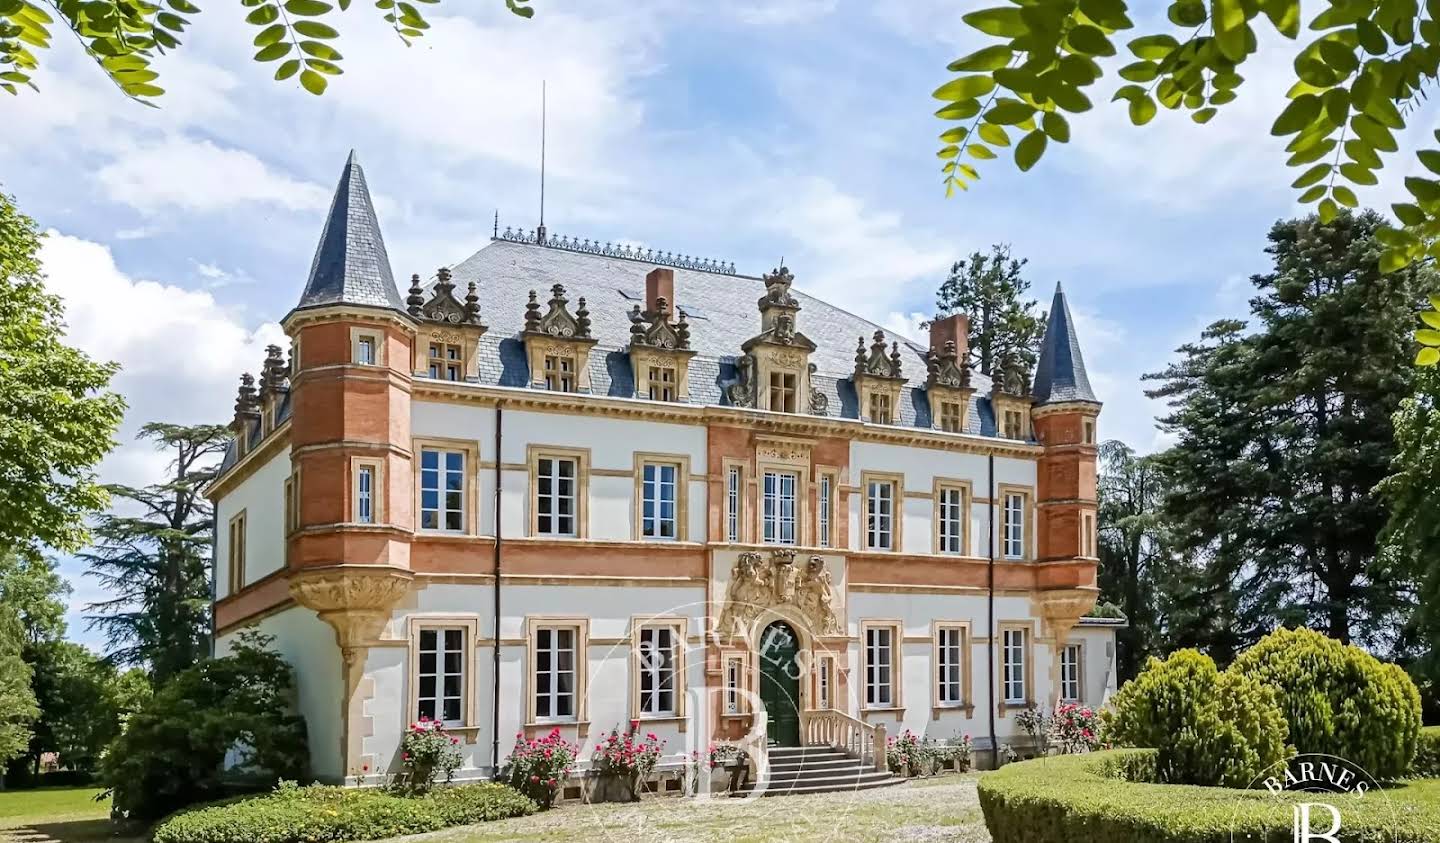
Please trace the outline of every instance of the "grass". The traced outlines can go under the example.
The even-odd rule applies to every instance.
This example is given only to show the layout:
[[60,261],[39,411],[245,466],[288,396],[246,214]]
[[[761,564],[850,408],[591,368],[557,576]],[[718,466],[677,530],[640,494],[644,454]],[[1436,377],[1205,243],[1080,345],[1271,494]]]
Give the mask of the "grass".
[[113,843],[128,843],[133,839],[114,837],[109,818],[109,800],[98,802],[94,799],[101,791],[94,788],[81,787],[77,788],[47,788],[28,790],[0,791],[0,841],[58,841],[65,843],[90,843],[94,841],[109,841]]
[[746,800],[722,798],[701,801],[671,797],[655,797],[633,804],[566,805],[532,817],[498,821],[427,835],[427,843],[498,843],[502,841],[622,840],[626,843],[709,843],[774,843],[809,840],[846,841],[909,841],[917,843],[987,843],[991,839],[985,829],[976,794],[976,774],[915,780],[897,787],[868,791]]

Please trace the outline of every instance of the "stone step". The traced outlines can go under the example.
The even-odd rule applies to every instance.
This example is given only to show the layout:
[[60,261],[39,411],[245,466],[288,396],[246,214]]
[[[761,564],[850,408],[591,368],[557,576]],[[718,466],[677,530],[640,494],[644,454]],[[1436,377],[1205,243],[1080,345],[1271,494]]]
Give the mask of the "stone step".
[[803,747],[771,747],[768,751],[768,755],[772,761],[784,759],[785,760],[817,757],[850,757],[846,752],[829,746],[805,746]]
[[803,770],[820,770],[854,768],[860,766],[869,767],[873,765],[866,764],[862,765],[858,760],[845,756],[835,757],[813,757],[794,760],[771,760],[770,769],[775,772]]
[[[873,773],[864,776],[786,783],[772,782],[761,795],[766,796],[778,796],[838,792],[860,791],[898,785],[904,783],[903,779],[886,774]],[[754,790],[754,784],[731,793],[732,797],[744,797]]]

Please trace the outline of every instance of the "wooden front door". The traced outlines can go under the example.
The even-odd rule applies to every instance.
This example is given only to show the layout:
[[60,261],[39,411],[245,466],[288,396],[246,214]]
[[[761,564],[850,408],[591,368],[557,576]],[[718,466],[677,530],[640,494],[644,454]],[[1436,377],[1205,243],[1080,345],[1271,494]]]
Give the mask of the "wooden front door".
[[766,709],[769,744],[781,746],[798,746],[800,742],[799,718],[800,686],[799,642],[794,630],[786,623],[777,621],[766,628],[761,637],[759,652],[760,664],[760,697]]

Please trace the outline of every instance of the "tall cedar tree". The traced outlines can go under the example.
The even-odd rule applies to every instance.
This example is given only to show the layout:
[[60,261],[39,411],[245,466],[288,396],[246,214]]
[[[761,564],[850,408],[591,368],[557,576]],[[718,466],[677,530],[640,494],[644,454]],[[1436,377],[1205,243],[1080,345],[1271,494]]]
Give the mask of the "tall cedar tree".
[[1387,507],[1374,488],[1387,474],[1395,448],[1391,420],[1414,379],[1409,328],[1425,292],[1437,288],[1433,270],[1415,267],[1388,274],[1379,272],[1381,216],[1367,211],[1321,224],[1315,216],[1276,223],[1268,235],[1274,271],[1251,279],[1259,294],[1249,302],[1255,329],[1234,319],[1213,324],[1196,344],[1181,347],[1182,360],[1150,378],[1163,384],[1147,394],[1169,400],[1172,410],[1160,423],[1179,440],[1158,458],[1170,484],[1164,507],[1188,562],[1172,613],[1172,645],[1205,647],[1222,663],[1277,624],[1306,624],[1346,642],[1358,638],[1372,645],[1392,644],[1403,607],[1390,571],[1377,561],[1378,537],[1387,520]]
[[41,234],[33,219],[20,213],[9,195],[0,194],[0,420],[0,548],[35,548],[43,545],[66,551],[78,550],[86,540],[85,518],[106,505],[106,494],[95,478],[93,468],[114,445],[113,436],[125,408],[122,398],[106,389],[117,366],[99,363],[64,343],[63,307],[59,298],[45,292],[38,256]]
[[[1411,602],[1415,610],[1404,633],[1405,648],[1415,657],[1409,671],[1424,691],[1424,697],[1433,707],[1440,696],[1440,372],[1430,368],[1419,373],[1416,394],[1404,401],[1394,419],[1397,451],[1393,461],[1393,473],[1379,487],[1391,507],[1391,518],[1385,534],[1385,560],[1397,580],[1409,580],[1414,587]],[[1432,710],[1427,713],[1427,723],[1439,712]]]
[[1162,515],[1165,481],[1154,459],[1138,455],[1121,441],[1106,441],[1099,448],[1098,511],[1101,600],[1119,607],[1130,623],[1118,633],[1118,674],[1122,681],[1135,677],[1150,655],[1164,655],[1164,625],[1161,601],[1172,559]]
[[224,427],[209,425],[187,426],[152,422],[142,428],[138,438],[154,440],[158,449],[174,451],[169,480],[142,488],[115,485],[107,488],[126,510],[137,510],[136,514],[107,513],[97,521],[95,550],[80,555],[89,565],[88,575],[97,579],[113,597],[90,605],[89,626],[105,633],[113,664],[148,665],[156,685],[208,654],[210,586],[209,577],[213,508],[201,493],[204,485],[215,475],[229,435]]
[[962,313],[969,317],[969,352],[971,363],[987,376],[1003,361],[1011,359],[1020,364],[1027,373],[1034,371],[1039,345],[1045,327],[1045,313],[1036,313],[1034,301],[1024,299],[1031,285],[1021,274],[1027,260],[1012,257],[1008,244],[993,245],[989,256],[975,251],[968,260],[955,261],[949,275],[938,290],[936,301],[937,312],[943,315]]

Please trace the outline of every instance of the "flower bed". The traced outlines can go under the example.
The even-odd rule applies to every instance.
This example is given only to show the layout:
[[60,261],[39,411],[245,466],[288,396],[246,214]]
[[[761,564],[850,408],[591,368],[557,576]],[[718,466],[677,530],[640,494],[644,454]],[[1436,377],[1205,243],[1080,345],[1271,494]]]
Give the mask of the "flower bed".
[[[994,843],[1067,843],[1078,840],[1102,840],[1108,843],[1230,843],[1234,840],[1283,841],[1292,840],[1292,803],[1316,801],[1316,794],[1296,793],[1273,795],[1266,791],[1149,783],[1156,773],[1156,751],[1136,749],[1044,758],[1008,765],[979,779],[978,790],[986,824]],[[1326,795],[1322,800],[1334,804],[1344,815],[1344,840],[1410,843],[1433,840],[1434,830],[1440,827],[1440,781],[1425,779],[1361,797],[1349,795]]]
[[313,843],[370,840],[428,832],[450,827],[531,814],[538,809],[534,802],[508,786],[489,783],[440,787],[418,797],[401,796],[384,790],[319,786],[300,787],[285,782],[269,795],[182,811],[160,822],[153,831],[152,843]]

